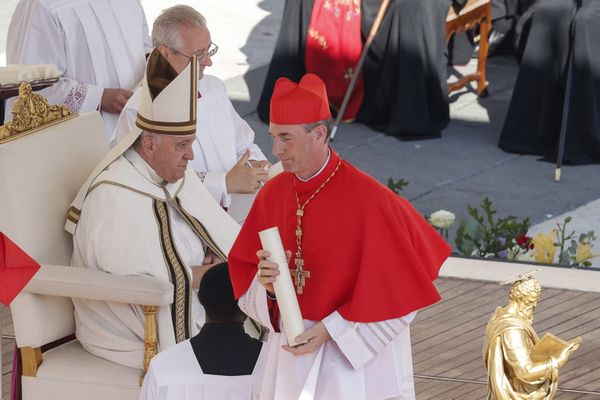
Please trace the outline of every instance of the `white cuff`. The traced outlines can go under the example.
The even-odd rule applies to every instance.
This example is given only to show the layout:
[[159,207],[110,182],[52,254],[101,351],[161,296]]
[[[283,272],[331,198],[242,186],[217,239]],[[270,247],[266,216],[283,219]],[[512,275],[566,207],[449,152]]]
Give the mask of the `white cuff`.
[[379,351],[370,347],[367,341],[361,340],[359,335],[354,331],[351,323],[343,318],[336,310],[322,321],[330,335],[355,370],[359,370],[371,360]]
[[100,110],[101,106],[101,102],[104,89],[100,87],[91,84],[87,84],[87,93],[79,111],[81,113],[93,111]]

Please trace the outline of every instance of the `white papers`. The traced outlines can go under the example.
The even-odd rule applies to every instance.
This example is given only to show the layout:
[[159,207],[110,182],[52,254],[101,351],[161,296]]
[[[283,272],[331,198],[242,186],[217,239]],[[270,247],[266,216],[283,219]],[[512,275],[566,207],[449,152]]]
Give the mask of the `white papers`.
[[280,235],[277,227],[273,227],[259,232],[260,239],[264,250],[268,251],[270,255],[267,260],[276,263],[279,267],[280,274],[274,282],[274,289],[286,334],[289,346],[294,346],[300,344],[295,341],[296,337],[305,331],[303,321],[287,261]]

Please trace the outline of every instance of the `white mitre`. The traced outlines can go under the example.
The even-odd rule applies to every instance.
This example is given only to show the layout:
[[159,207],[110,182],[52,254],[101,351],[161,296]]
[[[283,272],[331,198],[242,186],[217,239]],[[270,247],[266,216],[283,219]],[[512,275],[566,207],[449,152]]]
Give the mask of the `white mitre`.
[[[189,63],[183,71],[177,75],[157,49],[155,48],[149,57],[142,83],[141,96],[135,127],[111,150],[107,154],[97,166],[80,189],[68,212],[65,228],[69,233],[74,234],[84,201],[96,177],[101,173],[114,161],[130,148],[143,131],[172,135],[185,135],[196,134],[196,111],[198,95],[197,82],[198,82],[196,57],[192,56]],[[173,80],[163,79],[157,82],[156,77],[166,73],[174,76]],[[151,92],[153,87],[162,85],[167,85],[154,97]],[[189,95],[181,95],[185,92]]]

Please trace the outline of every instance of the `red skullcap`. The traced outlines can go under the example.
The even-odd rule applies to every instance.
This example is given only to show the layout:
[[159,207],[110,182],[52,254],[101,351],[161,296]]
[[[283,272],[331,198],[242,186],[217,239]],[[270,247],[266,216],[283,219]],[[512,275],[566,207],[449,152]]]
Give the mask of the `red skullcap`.
[[275,85],[270,105],[270,122],[280,125],[297,125],[313,123],[331,118],[328,99],[325,84],[316,74],[307,74],[303,76],[298,84],[295,83],[286,78],[279,78]]

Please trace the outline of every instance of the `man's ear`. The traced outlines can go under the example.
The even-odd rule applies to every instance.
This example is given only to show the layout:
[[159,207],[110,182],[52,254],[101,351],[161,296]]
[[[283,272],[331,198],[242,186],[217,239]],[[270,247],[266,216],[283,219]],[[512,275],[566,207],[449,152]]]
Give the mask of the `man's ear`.
[[325,125],[323,124],[319,124],[312,130],[315,132],[317,140],[321,141],[326,142],[327,138],[327,129]]
[[165,59],[169,60],[170,55],[171,53],[169,49],[169,48],[162,44],[161,43],[158,47],[158,49],[161,54]]
[[153,158],[156,148],[156,143],[154,139],[154,138],[148,135],[143,137],[141,143],[141,149],[145,158]]

